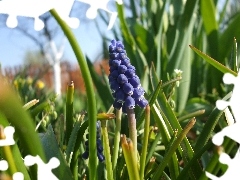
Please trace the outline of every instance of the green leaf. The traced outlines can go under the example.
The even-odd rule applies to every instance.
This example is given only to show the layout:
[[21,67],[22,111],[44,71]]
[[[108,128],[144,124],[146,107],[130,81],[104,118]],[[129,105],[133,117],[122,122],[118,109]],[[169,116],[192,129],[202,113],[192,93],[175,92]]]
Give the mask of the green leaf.
[[201,14],[203,21],[204,27],[207,34],[208,38],[209,47],[211,51],[211,55],[216,58],[217,58],[218,52],[218,23],[217,23],[215,15],[216,15],[216,8],[214,3],[213,0],[201,0],[200,2]]
[[217,123],[223,112],[224,111],[221,111],[216,108],[215,108],[210,115],[206,123],[205,124],[203,129],[197,140],[196,144],[194,148],[194,149],[197,153],[201,148],[203,145],[207,144],[207,143],[209,140]]
[[74,123],[74,127],[72,131],[67,145],[66,154],[66,160],[69,165],[71,161],[70,160],[70,156],[72,152],[73,152],[77,137],[78,132],[80,128],[81,124],[79,121],[76,121],[75,125]]
[[236,76],[237,76],[237,73],[233,71],[225,66],[221,64],[220,63],[209,56],[205,54],[193,46],[191,45],[189,45],[192,50],[193,50],[200,56],[209,63],[219,70],[223,73],[230,73]]
[[69,167],[63,156],[63,155],[60,150],[54,133],[51,125],[49,125],[46,133],[41,133],[40,136],[46,156],[48,162],[52,157],[56,157],[60,162],[60,165],[55,169],[53,169],[53,173],[57,176],[58,179],[65,179],[72,180],[73,178]]
[[[170,125],[174,131],[176,128],[179,132],[183,130],[182,129],[180,125],[178,120],[177,120],[176,116],[168,103],[164,93],[162,92],[164,91],[160,91],[158,95],[158,100],[160,108],[162,112],[166,117],[165,121],[167,120]],[[179,151],[182,156],[184,160],[184,163],[188,163],[190,161],[194,154],[194,152],[187,138],[186,137],[183,139],[183,143],[181,143],[181,148],[179,148]],[[191,169],[189,172],[193,179],[194,179],[194,177],[198,178],[202,173],[202,169],[199,163],[197,161],[191,168]],[[173,135],[173,131],[172,129],[172,133]]]
[[171,158],[183,139],[187,136],[186,135],[193,126],[195,124],[196,120],[195,119],[191,119],[193,120],[190,120],[186,127],[180,132],[176,138],[177,139],[173,139],[172,145],[166,153],[163,159],[162,163],[160,163],[160,164],[155,172],[155,173],[152,179],[155,180],[159,179],[160,178],[162,174],[164,169],[166,166],[168,162]]
[[[168,146],[169,148],[169,143],[171,143],[171,134],[173,134],[172,138],[173,137],[174,139],[174,134],[172,129],[169,129],[167,124],[165,123],[164,119],[161,114],[158,108],[154,105],[153,105],[151,109],[154,116],[154,118],[161,133],[163,142],[166,148]],[[174,154],[171,154],[171,158],[168,163],[170,172],[172,179],[176,179],[179,173],[178,161],[176,153],[172,153]]]
[[213,0],[202,0],[200,1],[201,3],[200,2],[201,13],[202,17],[204,26],[207,34],[209,35],[210,34],[214,31],[216,31],[218,28],[218,24],[217,24],[215,16],[216,12],[216,8],[214,4]]
[[234,38],[235,37],[238,41],[240,38],[240,26],[238,26],[240,23],[240,13],[237,13],[229,23],[227,27],[224,32],[220,35],[219,40],[219,57],[223,58],[228,57],[226,56],[230,53],[232,46],[232,41]]
[[66,128],[65,137],[66,143],[67,145],[73,128],[73,122],[74,124],[73,117],[73,107],[74,91],[74,85],[73,81],[67,86],[66,101]]

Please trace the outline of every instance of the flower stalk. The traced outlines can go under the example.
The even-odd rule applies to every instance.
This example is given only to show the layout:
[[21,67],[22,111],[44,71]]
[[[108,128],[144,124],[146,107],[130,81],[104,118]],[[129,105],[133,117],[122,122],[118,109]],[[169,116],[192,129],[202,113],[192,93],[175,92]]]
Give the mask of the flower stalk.
[[132,141],[129,139],[127,139],[125,135],[122,135],[121,138],[121,144],[126,163],[129,176],[130,180],[140,180],[138,169],[137,160],[135,155],[134,154],[134,149]]
[[137,135],[136,124],[135,113],[133,109],[131,109],[127,108],[128,125],[129,131],[129,138],[131,139],[133,147],[133,154],[137,160]]

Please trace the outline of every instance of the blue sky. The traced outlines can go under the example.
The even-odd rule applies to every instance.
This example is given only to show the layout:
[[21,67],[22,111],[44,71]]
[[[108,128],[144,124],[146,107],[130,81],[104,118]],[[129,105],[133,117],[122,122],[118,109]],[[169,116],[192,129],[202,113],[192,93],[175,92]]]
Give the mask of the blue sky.
[[[2,67],[14,66],[22,64],[26,51],[37,50],[38,46],[31,40],[17,31],[9,28],[5,27],[0,29],[0,60]],[[78,29],[72,29],[84,53],[90,57],[90,59],[95,60],[97,55],[101,52],[101,44],[102,44],[100,36],[96,29],[95,24],[93,20],[89,20],[90,22],[81,24]],[[77,63],[75,56],[68,42],[67,41],[64,56],[68,60],[73,63]],[[106,28],[106,33],[108,33]]]
[[[0,29],[0,62],[3,69],[6,67],[13,66],[21,65],[25,56],[26,52],[31,51],[39,50],[39,48],[32,40],[21,33],[15,29],[11,29],[6,26],[5,27],[1,26]],[[111,34],[111,31],[107,30],[107,26],[99,21],[100,17],[99,18],[99,14],[96,19],[92,20],[93,19],[87,19],[85,15],[86,11],[89,7],[89,5],[85,4],[81,4],[81,8],[78,13],[80,13],[80,17],[84,19],[80,21],[80,26],[76,29],[72,29],[77,39],[84,54],[85,54],[92,60],[99,60],[101,56],[102,48],[102,39],[97,30],[95,21],[100,22],[101,30],[104,35]],[[68,42],[67,42],[65,47],[64,56],[63,60],[69,60],[73,64],[77,64],[77,61],[73,52]],[[55,42],[60,42],[63,36],[64,35],[59,35]],[[31,25],[27,28],[31,28],[30,31],[33,31],[33,20]],[[6,22],[1,22],[2,25]],[[102,9],[98,11],[103,11]],[[58,43],[55,44],[59,45]]]

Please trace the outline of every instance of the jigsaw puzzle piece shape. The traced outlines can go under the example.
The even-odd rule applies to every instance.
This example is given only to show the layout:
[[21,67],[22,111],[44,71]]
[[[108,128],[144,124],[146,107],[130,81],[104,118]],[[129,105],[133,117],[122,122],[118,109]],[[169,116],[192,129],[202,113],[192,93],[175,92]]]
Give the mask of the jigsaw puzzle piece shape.
[[6,171],[8,168],[8,162],[5,160],[0,160],[0,171]]
[[74,29],[78,27],[80,23],[79,19],[74,17],[70,17],[70,15],[74,2],[74,0],[58,0],[54,7],[55,9],[63,20],[66,21],[66,22],[70,27]]
[[33,156],[29,155],[24,158],[24,164],[27,166],[31,166],[35,164],[39,165],[38,166],[38,180],[45,180],[46,178],[49,179],[54,180],[58,180],[58,178],[52,173],[52,169],[53,169],[59,166],[60,164],[59,160],[58,159],[54,157],[50,159],[48,163],[45,164],[37,154],[37,156]]
[[15,144],[14,137],[13,139],[13,135],[15,131],[15,130],[12,126],[8,126],[6,127],[5,127],[3,131],[4,131],[5,139],[0,139],[0,146],[7,146]]
[[0,1],[0,13],[8,14],[9,16],[6,23],[8,27],[13,28],[17,26],[18,25],[17,16],[20,16],[34,18],[35,24],[34,22],[34,26],[35,30],[40,30],[44,27],[44,23],[43,22],[39,17],[41,15],[47,12],[51,9],[55,7],[53,6],[58,2],[55,0],[24,0],[20,1],[16,0],[2,0],[4,1]]

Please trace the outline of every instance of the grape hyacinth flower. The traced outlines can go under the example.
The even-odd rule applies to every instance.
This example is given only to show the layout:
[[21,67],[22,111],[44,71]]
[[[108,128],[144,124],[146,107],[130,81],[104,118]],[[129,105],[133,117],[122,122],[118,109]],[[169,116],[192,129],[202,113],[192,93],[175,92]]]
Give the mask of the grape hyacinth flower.
[[[103,162],[105,160],[105,156],[103,154],[103,148],[102,143],[100,137],[101,133],[100,129],[101,131],[100,123],[98,120],[96,124],[97,132],[96,142],[97,144],[97,156],[100,162]],[[84,153],[82,154],[82,158],[84,159],[88,159],[89,155],[89,142],[88,137],[89,139],[89,134],[86,135],[87,140],[85,141],[85,145],[86,149]]]
[[139,77],[136,75],[135,71],[136,71],[135,67],[131,64],[129,58],[128,59],[125,49],[124,51],[124,46],[121,41],[112,40],[110,45],[109,48],[109,58],[110,56],[109,64],[110,68],[109,81],[110,87],[112,91],[113,96],[115,100],[113,104],[114,108],[120,110],[118,109],[122,108],[123,112],[127,114],[127,108],[130,109],[134,109],[136,104],[137,105],[143,108],[148,104],[148,102],[144,97],[144,93],[145,93],[142,87],[141,86]]

